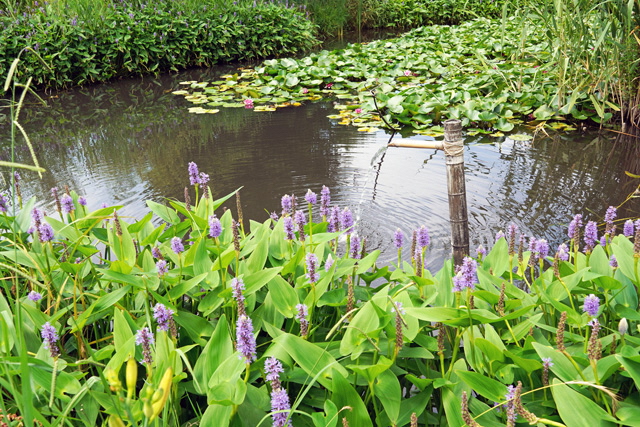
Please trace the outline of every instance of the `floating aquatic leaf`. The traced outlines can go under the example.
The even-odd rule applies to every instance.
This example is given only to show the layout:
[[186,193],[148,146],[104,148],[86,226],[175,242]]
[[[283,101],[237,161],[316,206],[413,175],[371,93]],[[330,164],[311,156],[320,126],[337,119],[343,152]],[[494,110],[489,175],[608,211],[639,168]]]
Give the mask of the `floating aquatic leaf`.
[[189,93],[188,91],[184,90],[176,90],[178,91],[173,91],[172,94],[177,95],[188,95]]
[[513,140],[514,141],[528,141],[533,139],[533,136],[525,134],[511,134],[513,135],[509,135],[509,139]]
[[272,106],[256,106],[254,109],[254,111],[259,112],[276,111],[276,108]]
[[179,82],[180,85],[191,85],[195,83],[197,83],[197,81],[182,81],[184,82]]
[[357,130],[361,132],[376,132],[380,129],[376,127],[359,127]]

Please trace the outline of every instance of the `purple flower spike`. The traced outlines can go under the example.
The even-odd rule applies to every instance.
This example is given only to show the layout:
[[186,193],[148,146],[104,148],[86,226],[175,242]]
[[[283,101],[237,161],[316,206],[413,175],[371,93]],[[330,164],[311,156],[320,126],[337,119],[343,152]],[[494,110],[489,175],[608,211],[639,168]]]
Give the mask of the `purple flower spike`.
[[283,221],[283,225],[285,233],[285,240],[294,240],[295,236],[294,231],[294,223],[293,219],[289,216],[286,216]]
[[599,310],[600,300],[598,297],[593,294],[591,294],[585,297],[583,309],[588,315],[592,317],[596,317]]
[[354,224],[353,214],[352,213],[348,207],[345,207],[341,214],[339,219],[340,223],[341,230],[345,231],[347,233],[345,234],[350,234],[352,230],[352,227]]
[[153,316],[158,324],[158,329],[165,331],[169,331],[170,327],[170,322],[174,313],[173,311],[162,304],[157,302],[153,309]]
[[568,237],[576,241],[576,244],[579,237],[580,230],[582,227],[582,215],[578,213],[570,223],[568,229]]
[[394,245],[396,249],[400,249],[403,247],[404,241],[404,236],[401,230],[397,229],[394,234]]
[[29,292],[28,297],[29,300],[36,302],[40,301],[42,298],[42,297],[41,293],[37,292],[32,290],[32,291]]
[[281,204],[283,212],[283,214],[291,214],[292,212],[293,203],[292,196],[287,195],[283,195],[281,199]]
[[617,268],[618,266],[618,264],[616,256],[612,254],[610,259],[609,263],[612,268]]
[[483,245],[479,245],[476,250],[477,257],[484,257],[487,255],[487,251],[484,247]]
[[309,189],[306,194],[305,196],[305,200],[310,204],[312,204],[312,205],[317,203],[317,194],[313,192]]
[[325,267],[325,271],[329,271],[333,265],[334,261],[331,255],[332,254],[329,254],[325,262],[324,269]]
[[461,266],[457,268],[456,275],[453,279],[453,292],[459,292],[467,288],[473,290],[477,281],[477,277],[476,273],[477,267],[477,261],[469,257],[465,257]]
[[151,346],[154,342],[154,337],[149,328],[145,327],[137,331],[135,340],[136,344],[141,346],[143,354],[143,359],[142,363],[148,364],[152,364]]
[[205,173],[201,172],[199,175],[198,179],[198,183],[202,185],[204,185],[208,183],[210,179],[209,175]]
[[54,231],[52,227],[47,223],[42,223],[38,229],[39,237],[40,242],[43,243],[53,240],[54,236]]
[[280,361],[274,357],[270,357],[265,360],[265,368],[266,380],[271,383],[275,381],[280,384],[279,374],[284,372],[283,367]]
[[191,161],[188,165],[188,171],[190,180],[190,184],[193,185],[199,184],[199,180],[200,180],[198,167],[196,163],[192,162]]
[[609,206],[605,214],[605,222],[608,223],[613,223],[613,222],[617,216],[617,208],[613,206]]
[[247,315],[240,315],[237,321],[236,334],[237,349],[240,353],[240,360],[244,359],[247,364],[251,363],[257,359],[256,350],[256,341],[254,335],[252,321]]
[[312,284],[316,283],[319,279],[319,275],[317,272],[318,260],[315,254],[309,252],[306,256],[306,262],[307,272],[306,276]]
[[244,289],[245,291],[245,286],[242,280],[243,279],[233,278],[231,282],[232,293],[233,297],[236,301],[239,304],[243,304],[245,300],[245,298],[243,294]]
[[321,203],[320,212],[322,216],[328,216],[329,212],[329,206],[331,198],[330,195],[330,190],[327,186],[323,186],[321,192]]
[[297,210],[294,215],[294,222],[299,226],[304,226],[307,222],[306,216],[304,212],[300,210]]
[[592,250],[598,240],[597,224],[593,221],[589,221],[585,226],[584,237],[584,241],[586,245],[585,252],[588,252]]
[[360,253],[361,245],[361,241],[359,236],[357,235],[353,235],[351,236],[350,245],[350,257],[354,259],[360,259],[361,257],[361,251]]
[[297,313],[295,317],[300,323],[300,336],[306,337],[309,331],[308,308],[305,304],[297,304],[296,307]]
[[[288,427],[292,426],[291,420],[288,420],[289,416],[290,405],[289,398],[285,389],[280,388],[271,392],[271,400],[273,427]],[[278,411],[284,411],[282,412],[276,412]]]
[[270,217],[272,220],[277,222],[279,218],[279,215],[275,211],[270,214]]
[[501,230],[497,232],[495,236],[495,242],[498,242],[500,239],[505,237],[505,235],[502,230]]
[[70,213],[75,210],[75,208],[72,197],[65,193],[61,198],[61,206],[62,212],[67,214]]
[[623,229],[623,232],[624,236],[628,237],[632,237],[633,236],[635,231],[634,228],[634,224],[633,220],[628,219],[630,220],[625,221]]
[[9,201],[7,197],[4,194],[0,194],[0,212],[6,212],[8,211]]
[[563,243],[559,245],[557,250],[558,258],[559,259],[563,261],[568,261],[569,257],[569,251],[567,245]]
[[170,270],[167,267],[167,261],[166,261],[162,259],[160,261],[156,262],[156,269],[158,269],[158,276],[162,277],[163,276]]
[[328,221],[328,225],[327,230],[329,232],[339,232],[340,211],[339,207],[335,206],[330,210]]
[[184,246],[181,238],[176,236],[171,239],[171,249],[172,249],[174,253],[179,254],[184,251]]
[[549,250],[549,246],[546,240],[545,239],[541,239],[537,241],[536,246],[536,250],[538,253],[540,259],[544,259],[548,254]]
[[420,248],[424,248],[428,246],[430,243],[430,239],[428,229],[424,226],[421,227],[421,228],[417,230],[417,244]]
[[59,337],[55,328],[47,321],[42,327],[41,332],[41,336],[44,342],[44,348],[50,350],[51,357],[54,358],[58,357],[60,355],[60,351],[57,344]]
[[86,206],[87,204],[87,200],[84,196],[80,196],[78,199],[78,203],[82,206]]
[[220,220],[215,216],[217,215],[211,215],[209,218],[209,236],[212,238],[217,238],[221,235],[222,231],[222,228]]

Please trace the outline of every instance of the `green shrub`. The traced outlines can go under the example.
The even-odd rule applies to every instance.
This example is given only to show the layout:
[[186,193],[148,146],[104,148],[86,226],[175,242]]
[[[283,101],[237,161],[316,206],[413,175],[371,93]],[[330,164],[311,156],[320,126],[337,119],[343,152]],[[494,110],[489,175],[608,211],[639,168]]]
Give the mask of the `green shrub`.
[[30,46],[40,54],[49,68],[44,67],[34,55],[23,56],[23,67],[16,77],[31,76],[35,85],[57,88],[102,81],[121,76],[149,74],[165,70],[177,70],[193,66],[208,66],[221,62],[294,54],[309,49],[316,44],[313,25],[299,10],[269,3],[230,5],[224,9],[206,4],[194,9],[183,3],[160,2],[153,5],[136,7],[129,4],[111,5],[99,16],[88,13],[83,17],[71,14],[71,10],[59,11],[50,6],[34,10],[15,19],[6,16],[0,20],[0,74],[6,74],[11,62],[25,46]]

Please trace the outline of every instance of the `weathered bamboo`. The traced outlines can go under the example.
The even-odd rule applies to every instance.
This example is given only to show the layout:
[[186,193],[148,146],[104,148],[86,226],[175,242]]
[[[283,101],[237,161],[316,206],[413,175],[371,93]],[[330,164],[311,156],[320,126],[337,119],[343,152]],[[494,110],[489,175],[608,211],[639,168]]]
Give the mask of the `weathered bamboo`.
[[464,164],[464,150],[462,135],[462,128],[460,120],[447,120],[444,124],[444,149],[446,157],[446,161],[448,192],[453,254],[455,266],[461,264],[464,257],[469,254],[469,236],[465,181]]
[[388,147],[396,147],[415,148],[436,149],[443,150],[443,141],[398,141],[394,142],[388,143]]

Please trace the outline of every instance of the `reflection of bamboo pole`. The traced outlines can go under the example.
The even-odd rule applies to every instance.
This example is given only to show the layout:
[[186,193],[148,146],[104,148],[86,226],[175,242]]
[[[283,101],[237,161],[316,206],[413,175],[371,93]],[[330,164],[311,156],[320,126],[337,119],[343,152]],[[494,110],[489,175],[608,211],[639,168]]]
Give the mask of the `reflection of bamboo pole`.
[[469,254],[469,236],[464,167],[464,157],[461,120],[447,120],[444,124],[444,149],[446,156],[446,163],[450,219],[452,234],[452,242],[454,262],[457,265],[461,264],[463,257]]

